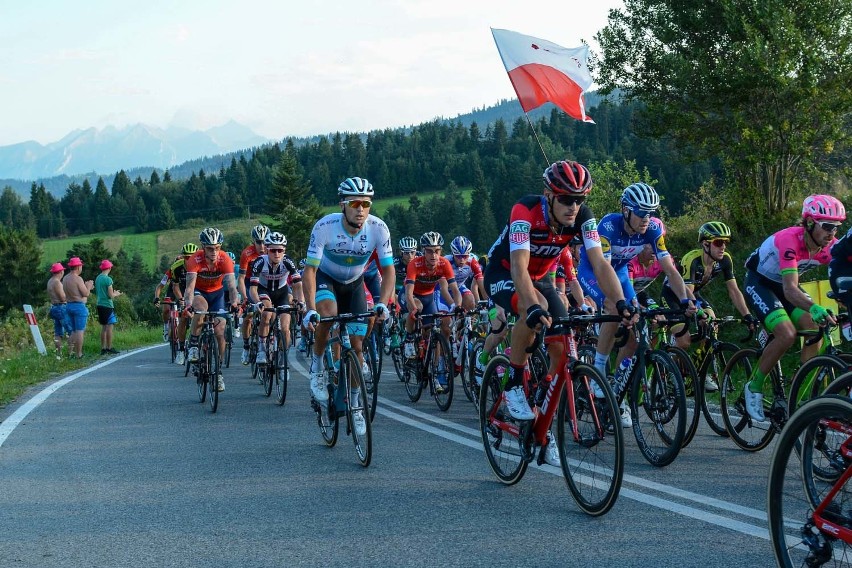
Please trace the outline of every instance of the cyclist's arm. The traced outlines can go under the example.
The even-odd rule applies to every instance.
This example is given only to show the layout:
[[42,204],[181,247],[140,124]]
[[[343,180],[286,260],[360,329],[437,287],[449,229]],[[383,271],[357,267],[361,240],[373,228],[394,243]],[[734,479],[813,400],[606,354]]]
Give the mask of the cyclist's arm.
[[670,255],[658,259],[661,268],[668,278],[670,287],[677,297],[682,300],[685,299],[694,300],[694,296],[692,291],[685,283],[682,276],[675,265]]
[[394,296],[396,280],[396,271],[393,264],[389,264],[385,266],[380,266],[381,281],[380,288],[380,302],[387,306]]
[[405,287],[406,302],[408,307],[409,311],[413,311],[415,309],[414,296],[414,283],[410,282],[406,282]]
[[460,307],[462,304],[462,299],[460,291],[457,282],[453,281],[454,282],[448,283],[449,291],[453,299],[456,306]]
[[808,311],[815,302],[811,299],[799,287],[799,275],[797,270],[782,273],[782,283],[784,295],[787,300],[795,306],[803,310]]
[[186,286],[183,297],[186,301],[191,303],[192,301],[195,288],[197,273],[193,272],[187,272],[186,277]]
[[741,316],[745,316],[750,313],[744,299],[742,293],[737,284],[736,278],[726,281],[726,285],[729,297],[734,306]]
[[237,293],[238,293],[234,275],[233,273],[226,273],[223,278],[223,282],[230,292],[231,306],[237,306],[239,301]]
[[162,282],[161,282],[155,287],[154,299],[157,300],[160,298],[164,286]]
[[316,275],[317,267],[309,265],[306,265],[302,274],[302,291],[307,310],[312,310],[316,311],[315,293],[316,291]]
[[292,293],[293,297],[297,302],[304,303],[304,293],[302,281],[298,281],[292,285]]
[[249,286],[248,293],[248,297],[250,301],[254,304],[260,303],[259,296],[257,290],[258,286],[253,284]]
[[530,252],[528,249],[518,248],[510,252],[510,271],[519,303],[518,307],[520,313],[525,315],[527,309],[531,306],[538,304],[538,300],[533,283],[528,271],[530,256]]
[[605,258],[601,247],[587,248],[586,253],[587,257],[592,267],[596,279],[601,290],[606,298],[612,298],[615,303],[624,300],[624,294],[618,277],[609,261]]
[[582,307],[584,304],[584,294],[578,280],[574,279],[566,284],[569,289],[571,294],[574,298],[576,302],[578,307]]

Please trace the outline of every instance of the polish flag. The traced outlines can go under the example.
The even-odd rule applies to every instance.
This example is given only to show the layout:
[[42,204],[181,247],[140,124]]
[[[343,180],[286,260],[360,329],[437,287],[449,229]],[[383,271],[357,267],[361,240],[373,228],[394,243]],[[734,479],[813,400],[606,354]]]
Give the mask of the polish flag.
[[579,120],[594,123],[592,119],[586,115],[583,94],[592,84],[593,80],[587,66],[588,47],[565,48],[548,41],[511,31],[492,28],[492,33],[499,52],[519,100],[523,110],[527,112],[540,106],[546,102],[552,102],[570,116]]

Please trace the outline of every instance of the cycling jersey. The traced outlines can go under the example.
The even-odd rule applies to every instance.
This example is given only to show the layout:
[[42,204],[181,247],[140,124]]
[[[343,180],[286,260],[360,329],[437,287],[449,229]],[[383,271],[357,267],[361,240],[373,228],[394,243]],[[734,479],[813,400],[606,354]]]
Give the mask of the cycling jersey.
[[462,265],[457,264],[453,255],[448,255],[444,257],[450,264],[453,270],[457,284],[461,286],[471,287],[473,279],[482,280],[483,276],[481,268],[477,260],[471,256],[466,264]]
[[390,234],[387,225],[379,218],[369,214],[362,227],[355,235],[350,235],[343,226],[343,213],[332,213],[322,218],[314,225],[308,246],[306,264],[317,268],[338,282],[345,284],[353,282],[362,276],[366,264],[374,251],[378,252],[378,263],[380,267],[390,266],[393,262]]
[[[171,284],[177,283],[182,294],[186,288],[186,262],[184,258],[180,257],[173,263],[166,273],[169,278],[170,283]],[[168,292],[172,292],[170,285]]]
[[828,275],[832,290],[836,293],[841,293],[841,288],[845,288],[845,286],[838,286],[837,279],[843,277],[848,277],[852,276],[852,228],[850,228],[846,235],[838,240],[836,244],[832,247],[830,251],[832,259],[830,260]]
[[566,247],[558,258],[554,262],[551,272],[555,273],[554,274],[556,284],[562,284],[576,280],[576,275],[570,248]]
[[837,241],[836,237],[825,247],[812,255],[808,250],[805,240],[805,228],[801,226],[795,226],[778,231],[766,239],[747,259],[745,265],[748,270],[754,271],[763,277],[777,283],[782,283],[782,275],[797,272],[801,274],[817,266],[828,264],[831,260],[831,249]]
[[205,258],[205,253],[203,248],[187,259],[186,264],[186,268],[187,274],[197,274],[195,288],[199,292],[212,292],[217,291],[223,288],[223,279],[226,274],[233,274],[234,268],[233,262],[227,254],[221,250],[217,252],[217,256],[212,268],[210,268]]
[[436,265],[434,269],[429,269],[426,264],[426,257],[416,257],[408,264],[405,283],[414,285],[413,293],[417,296],[421,296],[432,294],[441,278],[446,278],[448,283],[456,282],[452,267],[445,257],[439,257]]
[[585,204],[581,205],[573,225],[569,227],[562,227],[557,234],[549,225],[550,217],[546,198],[542,195],[528,195],[519,200],[512,208],[508,222],[488,253],[489,265],[498,263],[507,270],[511,270],[510,253],[515,250],[527,250],[530,254],[528,271],[533,281],[543,278],[549,271],[555,258],[559,256],[575,235],[581,234],[586,248],[601,247],[597,223],[589,207]]
[[407,270],[407,264],[405,264],[401,257],[398,257],[393,260],[393,264],[396,276],[395,287],[398,291],[403,288],[406,276]]
[[[666,231],[660,219],[651,216],[648,228],[645,233],[630,235],[626,231],[622,213],[611,213],[602,218],[598,226],[598,232],[604,256],[611,264],[615,270],[627,265],[629,261],[640,253],[646,244],[651,244],[655,256],[658,260],[670,255],[666,248],[664,236]],[[580,266],[588,265],[587,246],[580,250]]]
[[[703,251],[699,249],[695,249],[685,254],[680,262],[681,272],[683,274],[685,283],[692,285],[695,293],[699,291],[711,281],[721,274],[725,282],[735,279],[733,268],[733,260],[729,253],[725,251],[721,260],[712,262],[709,273],[707,272],[703,260]],[[668,286],[668,278],[664,282],[664,286]]]
[[636,255],[628,264],[628,275],[634,286],[634,290],[638,293],[646,289],[662,274],[662,270],[658,260],[654,259],[647,267],[641,264]]
[[276,266],[271,265],[268,255],[264,254],[252,261],[250,282],[251,286],[256,286],[268,292],[273,292],[279,289],[288,286],[292,277],[294,283],[301,281],[296,266],[290,258],[285,256],[281,262]]

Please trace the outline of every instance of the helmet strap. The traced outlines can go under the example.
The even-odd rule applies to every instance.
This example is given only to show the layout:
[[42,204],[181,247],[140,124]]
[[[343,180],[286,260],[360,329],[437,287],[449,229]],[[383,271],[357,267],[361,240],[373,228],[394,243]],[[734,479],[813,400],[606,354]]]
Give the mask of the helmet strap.
[[[560,223],[559,221],[553,213],[554,209],[555,201],[555,193],[550,197],[546,197],[547,201],[549,221],[553,221],[549,224],[551,229],[555,231],[558,229],[558,233],[561,237],[563,231],[567,226]],[[555,227],[553,226],[555,223]]]
[[364,224],[357,225],[351,222],[348,218],[346,212],[346,207],[347,206],[343,205],[341,211],[345,225],[347,225],[356,231],[360,231]]

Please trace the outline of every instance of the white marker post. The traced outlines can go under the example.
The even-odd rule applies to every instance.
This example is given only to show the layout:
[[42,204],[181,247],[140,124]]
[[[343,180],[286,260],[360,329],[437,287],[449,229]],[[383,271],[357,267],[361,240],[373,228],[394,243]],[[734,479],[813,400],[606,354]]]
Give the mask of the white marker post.
[[25,315],[35,342],[38,352],[42,355],[46,355],[47,351],[44,343],[31,305],[25,304],[23,306]]

